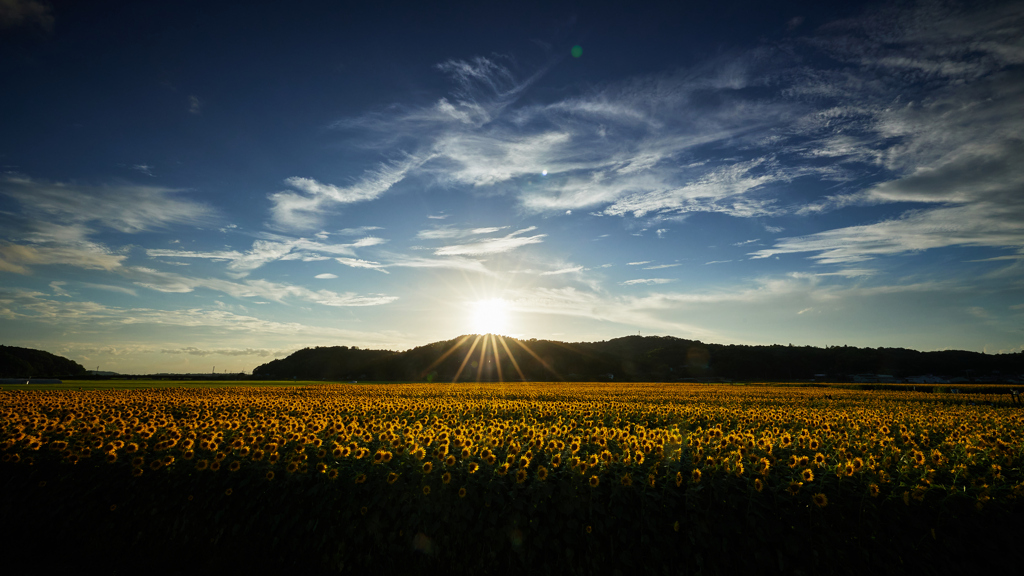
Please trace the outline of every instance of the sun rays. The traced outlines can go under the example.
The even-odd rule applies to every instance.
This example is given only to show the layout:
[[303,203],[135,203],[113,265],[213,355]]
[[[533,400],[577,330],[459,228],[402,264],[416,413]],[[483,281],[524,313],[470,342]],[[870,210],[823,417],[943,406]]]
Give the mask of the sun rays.
[[551,374],[554,380],[563,380],[562,376],[543,358],[535,352],[525,343],[517,339],[491,333],[463,336],[421,372],[420,377],[424,378],[429,376],[451,356],[462,350],[469,343],[468,349],[464,353],[451,381],[470,380],[463,375],[472,374],[474,382],[489,381],[526,381],[525,376],[518,359],[507,343],[507,339],[511,340],[522,350]]

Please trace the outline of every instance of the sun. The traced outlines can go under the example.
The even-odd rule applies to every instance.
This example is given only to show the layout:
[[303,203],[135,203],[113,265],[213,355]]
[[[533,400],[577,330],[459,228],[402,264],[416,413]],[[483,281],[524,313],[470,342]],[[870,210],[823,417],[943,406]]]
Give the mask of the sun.
[[470,321],[471,331],[478,334],[503,334],[508,331],[509,317],[509,304],[503,299],[487,299],[471,303],[470,310]]

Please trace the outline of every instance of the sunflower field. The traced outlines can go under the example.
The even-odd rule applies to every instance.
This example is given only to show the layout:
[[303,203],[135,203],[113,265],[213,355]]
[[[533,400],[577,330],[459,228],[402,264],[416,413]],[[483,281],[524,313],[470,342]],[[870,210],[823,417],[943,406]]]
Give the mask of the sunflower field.
[[722,574],[751,569],[759,573],[950,572],[1013,565],[1024,501],[1024,413],[1003,394],[956,394],[764,385],[575,383],[323,385],[293,387],[178,388],[0,392],[0,463],[5,544],[44,556],[56,546],[87,567],[119,557],[125,571],[158,561],[165,567],[203,571],[279,566],[335,573],[418,569],[456,573],[576,573]]

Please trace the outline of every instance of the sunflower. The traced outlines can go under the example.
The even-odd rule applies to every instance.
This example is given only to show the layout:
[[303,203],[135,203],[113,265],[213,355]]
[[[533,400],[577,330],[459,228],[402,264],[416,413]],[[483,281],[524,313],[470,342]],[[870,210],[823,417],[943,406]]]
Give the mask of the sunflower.
[[144,472],[143,468],[139,467],[133,468],[132,473],[134,477],[138,477],[142,475]]
[[466,488],[462,487],[461,487],[458,492],[458,496],[461,498],[465,498],[465,497],[467,493]]
[[796,495],[800,490],[803,484],[802,482],[795,481],[791,481],[787,489],[790,495]]
[[451,475],[449,472],[445,472],[442,476],[442,480],[443,484],[449,484],[451,480]]
[[118,458],[116,454],[117,453],[111,452],[106,455],[105,459],[107,463],[114,463],[116,462]]
[[382,455],[383,461],[384,463],[388,463],[392,460],[393,456],[392,452],[388,451],[384,451]]
[[143,457],[139,456],[136,457],[132,459],[132,466],[136,467],[140,467],[144,465],[144,461]]
[[162,460],[153,460],[150,464],[150,468],[155,471],[160,469],[163,465],[163,464]]
[[274,471],[271,470],[266,472],[265,476],[268,481],[272,481],[274,479],[275,475]]
[[808,468],[804,470],[801,474],[801,476],[804,482],[810,482],[814,480],[814,475],[812,470]]
[[241,465],[239,461],[233,461],[229,466],[229,471],[234,472],[238,471],[240,469]]
[[701,480],[702,474],[700,469],[695,468],[691,473],[691,479],[693,483],[699,483]]
[[813,502],[817,507],[822,508],[828,504],[828,500],[826,496],[822,493],[815,493],[812,498]]
[[227,496],[231,496],[233,492],[232,488],[229,488],[225,490],[225,495]]
[[847,462],[842,472],[847,476],[853,476],[856,470],[856,468],[852,462]]
[[517,483],[524,483],[527,478],[528,474],[526,470],[521,468],[516,472],[516,477]]
[[427,474],[431,473],[433,467],[432,462],[427,461],[429,462],[425,462],[422,466],[422,473]]
[[496,473],[502,476],[504,476],[507,472],[510,466],[506,463],[500,466],[496,469]]
[[295,473],[299,469],[299,465],[297,462],[293,461],[288,464],[286,468],[287,472],[291,473]]
[[322,463],[318,463],[316,467],[317,473],[325,473],[327,472],[327,468],[326,464]]
[[366,474],[359,474],[355,479],[355,483],[357,484],[361,484],[365,482],[367,478]]
[[[592,488],[596,488],[599,484],[600,482],[599,478],[595,475],[593,475],[589,480],[589,484]],[[589,532],[589,526],[588,528],[588,534]]]
[[788,460],[788,465],[791,469],[792,468],[796,467],[798,465],[799,461],[798,457],[795,455],[791,455]]
[[387,483],[390,484],[394,484],[397,480],[399,476],[400,475],[394,472],[390,472],[387,478]]
[[880,490],[877,484],[871,484],[869,487],[869,493],[872,497],[876,497],[880,494]]
[[479,465],[475,462],[470,462],[467,467],[468,470],[470,474],[474,473],[479,469]]
[[544,466],[540,466],[537,471],[537,478],[541,481],[547,480],[546,479],[548,475],[548,471]]
[[209,463],[207,459],[203,459],[196,463],[196,469],[201,471],[205,470],[209,467]]
[[424,487],[423,485],[422,491],[424,495],[429,495],[431,491],[431,487],[429,485],[425,485]]

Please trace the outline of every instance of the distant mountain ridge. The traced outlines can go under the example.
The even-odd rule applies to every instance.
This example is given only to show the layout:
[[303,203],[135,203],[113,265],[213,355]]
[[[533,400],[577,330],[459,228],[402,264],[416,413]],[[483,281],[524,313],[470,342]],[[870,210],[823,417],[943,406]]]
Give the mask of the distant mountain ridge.
[[56,378],[82,375],[87,371],[82,365],[69,359],[42,350],[0,345],[0,378]]
[[404,380],[473,381],[525,380],[529,381],[580,380],[668,381],[690,379],[762,380],[809,380],[818,377],[840,382],[856,374],[881,374],[902,378],[926,374],[971,378],[1002,375],[1008,381],[1024,375],[1024,352],[1012,354],[988,354],[965,351],[923,352],[901,348],[818,347],[782,345],[758,346],[710,344],[668,336],[630,336],[597,342],[568,343],[559,341],[468,335],[399,352],[352,348],[344,346],[307,348],[255,368],[254,377],[348,380]]

